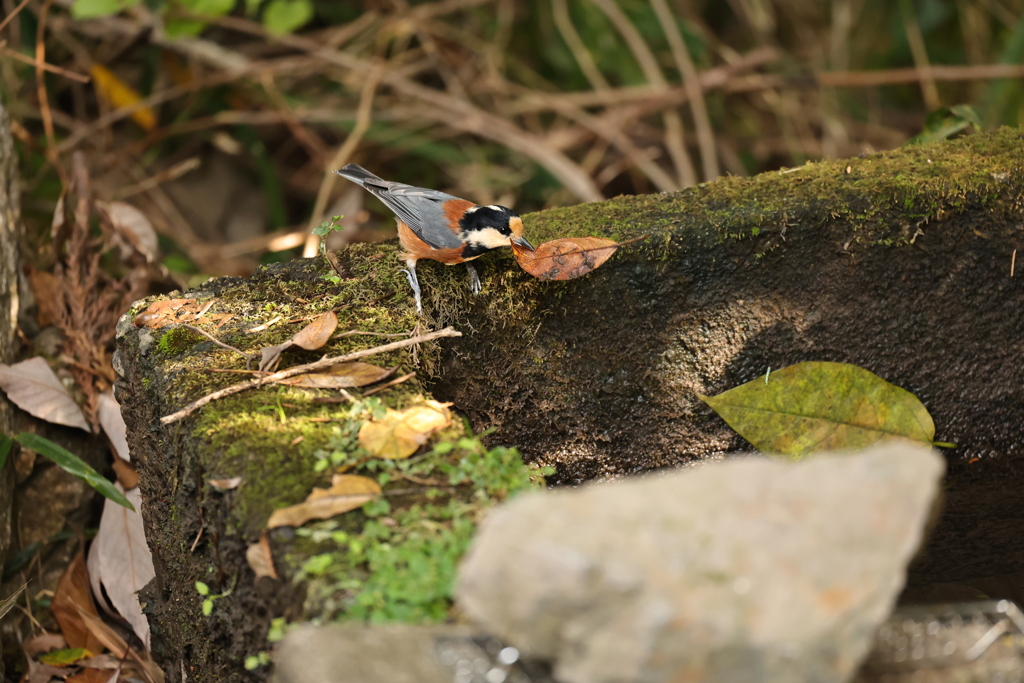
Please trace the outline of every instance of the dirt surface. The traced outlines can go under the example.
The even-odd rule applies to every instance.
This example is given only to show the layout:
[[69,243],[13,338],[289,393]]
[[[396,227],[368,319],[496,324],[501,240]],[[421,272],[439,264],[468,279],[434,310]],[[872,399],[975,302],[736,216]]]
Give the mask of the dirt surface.
[[[714,394],[793,363],[815,359],[855,363],[916,394],[932,413],[940,440],[959,444],[945,453],[949,467],[945,510],[909,581],[917,586],[1024,571],[1024,556],[1015,540],[1024,512],[1019,499],[1024,369],[1020,364],[1024,291],[1010,265],[1021,234],[1020,194],[1024,181],[1024,139],[1006,128],[998,133],[743,179],[728,178],[681,193],[632,197],[526,216],[527,236],[535,243],[569,235],[648,236],[587,277],[564,283],[539,282],[516,270],[508,254],[483,258],[483,294],[470,298],[462,270],[426,263],[420,272],[427,326],[455,325],[466,336],[419,350],[420,386],[467,414],[477,428],[496,427],[492,442],[520,447],[527,459],[556,465],[555,483],[568,484],[671,466],[748,449],[694,394]],[[157,418],[237,378],[209,371],[238,359],[183,329],[140,330],[129,323],[141,305],[122,321],[118,365],[124,379],[117,388],[143,478],[144,514],[160,580],[145,595],[152,618],[154,654],[176,682],[186,662],[189,681],[237,681],[263,678],[240,670],[239,660],[267,647],[264,636],[270,617],[302,613],[302,586],[254,580],[243,556],[273,509],[302,499],[317,479],[310,466],[336,410],[272,388],[212,404],[183,422],[163,427]],[[237,315],[217,336],[250,350],[279,341],[285,331],[245,337],[244,329],[281,316],[294,319],[328,309],[340,309],[341,329],[408,330],[416,320],[392,244],[352,247],[338,256],[347,279],[325,285],[322,261],[271,266],[249,280],[219,280],[187,295],[215,303],[210,311]],[[196,579],[233,591],[211,618],[201,618]],[[239,475],[252,483],[247,492],[212,493],[205,479]],[[404,350],[383,360],[401,372],[417,366]],[[283,531],[272,538],[276,558],[291,542]],[[349,338],[322,351],[334,354],[353,348]]]

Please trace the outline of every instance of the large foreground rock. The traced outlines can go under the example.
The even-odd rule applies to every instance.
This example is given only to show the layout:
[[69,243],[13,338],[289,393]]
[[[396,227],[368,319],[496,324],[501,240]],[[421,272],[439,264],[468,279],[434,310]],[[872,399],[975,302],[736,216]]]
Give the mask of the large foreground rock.
[[481,625],[531,656],[556,660],[556,677],[567,683],[652,683],[671,680],[731,683],[737,681],[846,681],[869,649],[875,629],[888,615],[904,582],[906,565],[918,547],[944,470],[943,460],[929,449],[889,444],[858,455],[824,455],[799,464],[753,458],[711,464],[681,472],[564,491],[525,495],[490,513],[461,568],[458,604]]

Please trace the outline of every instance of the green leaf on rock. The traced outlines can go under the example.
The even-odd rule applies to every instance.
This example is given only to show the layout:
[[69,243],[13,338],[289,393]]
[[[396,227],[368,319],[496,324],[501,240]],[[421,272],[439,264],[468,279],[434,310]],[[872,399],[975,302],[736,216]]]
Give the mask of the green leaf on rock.
[[15,439],[23,446],[49,459],[69,473],[83,480],[101,494],[116,503],[134,511],[134,507],[122,493],[112,483],[75,455],[50,440],[38,435],[29,433],[20,433]]
[[817,451],[863,449],[885,439],[907,439],[932,446],[935,428],[933,420],[921,402],[912,394],[857,366],[830,362],[805,362],[771,373],[769,382],[762,377],[713,397],[697,395],[711,407],[737,432],[762,452],[800,458]]
[[5,434],[0,433],[0,469],[2,469],[13,446],[13,440]]
[[906,145],[923,144],[945,140],[970,127],[977,131],[982,129],[980,117],[970,105],[962,104],[949,107],[944,107],[931,112],[927,118],[922,132],[910,139]]

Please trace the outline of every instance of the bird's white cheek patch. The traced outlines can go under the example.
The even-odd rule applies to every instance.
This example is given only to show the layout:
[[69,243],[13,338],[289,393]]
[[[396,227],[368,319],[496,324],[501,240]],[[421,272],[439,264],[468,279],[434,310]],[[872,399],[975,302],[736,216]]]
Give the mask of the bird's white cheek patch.
[[475,232],[470,236],[469,241],[473,244],[479,245],[489,249],[494,249],[510,245],[510,238],[493,228],[485,228]]

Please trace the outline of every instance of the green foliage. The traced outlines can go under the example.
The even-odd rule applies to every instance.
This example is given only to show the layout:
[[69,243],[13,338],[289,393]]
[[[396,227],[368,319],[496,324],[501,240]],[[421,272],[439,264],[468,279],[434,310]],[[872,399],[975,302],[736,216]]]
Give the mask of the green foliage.
[[310,539],[318,550],[303,561],[297,580],[309,580],[309,599],[323,606],[327,616],[343,619],[421,623],[445,620],[452,603],[452,588],[458,561],[466,551],[483,511],[519,492],[541,485],[547,471],[525,467],[516,450],[502,447],[487,448],[478,437],[467,434],[439,442],[431,450],[404,460],[368,459],[356,441],[361,418],[384,407],[366,402],[353,407],[353,419],[338,429],[329,450],[318,454],[318,470],[332,466],[376,478],[386,496],[363,506],[359,512],[295,530],[299,536]]
[[57,444],[39,435],[27,433],[21,433],[14,438],[22,445],[49,459],[66,471],[82,480],[95,489],[102,495],[116,503],[134,511],[134,507],[123,494],[108,480],[102,476],[78,457]]
[[[229,14],[238,4],[237,0],[164,0],[149,4],[163,15],[166,35],[171,38],[196,36],[206,28],[209,20]],[[254,16],[263,8],[262,22],[269,33],[280,35],[291,33],[310,22],[315,14],[312,0],[244,0],[247,15]],[[71,8],[72,16],[77,19],[88,19],[113,15],[138,4],[141,0],[76,0]]]
[[314,12],[312,2],[308,0],[271,0],[264,11],[263,20],[264,25],[270,33],[278,35],[288,34],[307,24],[312,19]]
[[71,7],[71,14],[76,19],[89,19],[99,17],[112,15],[137,4],[141,0],[76,0]]
[[870,372],[850,364],[826,362],[805,362],[779,370],[713,397],[698,396],[709,405],[736,431],[762,452],[800,458],[817,451],[863,449],[883,440],[904,439],[927,445],[949,445],[933,443],[935,428],[931,417],[923,405],[913,394],[884,380]]
[[968,128],[978,131],[982,130],[981,121],[978,115],[970,105],[962,104],[949,107],[944,107],[931,112],[927,118],[922,132],[910,139],[906,144],[923,144],[945,140]]

